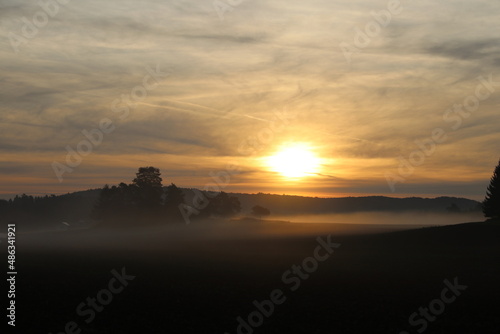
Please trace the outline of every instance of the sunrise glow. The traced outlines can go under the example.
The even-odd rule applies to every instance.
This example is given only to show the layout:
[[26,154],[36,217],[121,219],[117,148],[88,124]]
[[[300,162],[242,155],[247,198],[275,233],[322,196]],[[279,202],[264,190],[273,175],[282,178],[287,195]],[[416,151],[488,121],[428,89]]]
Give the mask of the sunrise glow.
[[267,158],[267,163],[271,170],[289,178],[301,178],[306,176],[313,175],[319,171],[320,160],[312,151],[312,150],[305,145],[296,145],[287,146],[280,150],[274,155]]

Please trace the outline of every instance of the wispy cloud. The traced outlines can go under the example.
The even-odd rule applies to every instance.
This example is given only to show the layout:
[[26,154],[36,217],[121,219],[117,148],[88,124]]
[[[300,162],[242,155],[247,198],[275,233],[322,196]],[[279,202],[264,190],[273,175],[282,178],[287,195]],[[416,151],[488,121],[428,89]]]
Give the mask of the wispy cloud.
[[[435,127],[444,127],[442,114],[455,103],[460,103],[476,87],[476,77],[491,74],[500,82],[499,30],[500,4],[490,1],[442,1],[402,2],[404,9],[363,51],[355,55],[349,66],[338,46],[341,41],[353,39],[355,27],[361,28],[372,19],[370,12],[385,9],[386,1],[247,1],[238,6],[221,22],[210,1],[174,0],[72,2],[59,8],[58,12],[14,53],[9,40],[9,32],[22,36],[23,16],[30,21],[41,7],[32,1],[4,0],[0,2],[0,143],[2,181],[16,177],[17,183],[8,183],[5,193],[28,192],[45,187],[49,193],[100,186],[106,176],[128,180],[132,165],[142,162],[160,166],[173,181],[185,186],[205,184],[209,171],[239,158],[250,170],[262,168],[257,162],[238,155],[238,146],[244,139],[256,135],[272,119],[275,112],[287,106],[297,109],[300,114],[259,153],[269,154],[284,141],[304,141],[314,143],[323,157],[345,162],[330,166],[320,174],[337,176],[355,184],[356,192],[381,193],[388,190],[382,173],[402,155],[410,154],[416,139],[425,138]],[[454,171],[477,173],[475,182],[467,178],[464,195],[477,195],[497,156],[500,96],[496,91],[464,124],[420,171],[405,191],[417,190],[419,183],[429,185],[423,175],[441,170],[442,187],[431,190],[437,194],[455,193],[457,181]],[[50,168],[51,161],[64,159],[66,145],[76,145],[82,137],[81,130],[94,128],[103,117],[114,119],[117,128],[81,167],[59,185]],[[111,109],[112,102],[142,82],[146,66],[157,64],[171,72],[122,122]],[[272,189],[273,178],[264,172],[260,181],[246,174],[233,178],[232,189],[244,191],[253,182]],[[331,187],[333,194],[340,180],[326,177],[321,184],[300,185],[306,189]],[[126,168],[122,167],[125,155],[142,156]],[[348,163],[373,167],[368,170]],[[30,175],[36,175],[36,186]]]

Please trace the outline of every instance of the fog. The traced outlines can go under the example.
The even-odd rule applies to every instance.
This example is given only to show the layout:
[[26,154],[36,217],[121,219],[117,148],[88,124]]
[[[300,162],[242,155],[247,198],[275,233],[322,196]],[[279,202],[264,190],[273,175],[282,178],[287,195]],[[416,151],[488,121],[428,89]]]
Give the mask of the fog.
[[189,224],[178,223],[153,226],[139,226],[131,228],[105,228],[98,226],[79,225],[75,227],[70,223],[58,222],[48,228],[35,230],[24,229],[19,225],[17,242],[19,247],[26,249],[63,249],[112,251],[117,250],[131,251],[138,250],[187,250],[196,248],[202,243],[206,248],[209,244],[215,249],[220,242],[237,242],[245,240],[273,239],[285,239],[330,234],[337,236],[385,233],[403,230],[455,224],[485,220],[480,213],[454,214],[392,213],[368,212],[364,213],[317,215],[271,216],[262,220],[251,218],[235,218],[230,220],[216,219],[194,221]]
[[401,212],[397,213],[379,212],[361,212],[359,213],[325,214],[311,215],[290,215],[272,216],[272,219],[288,221],[294,223],[328,223],[351,224],[386,225],[401,225],[405,226],[409,225],[422,226],[441,226],[450,225],[468,222],[472,222],[485,221],[481,212],[459,213],[443,213]]

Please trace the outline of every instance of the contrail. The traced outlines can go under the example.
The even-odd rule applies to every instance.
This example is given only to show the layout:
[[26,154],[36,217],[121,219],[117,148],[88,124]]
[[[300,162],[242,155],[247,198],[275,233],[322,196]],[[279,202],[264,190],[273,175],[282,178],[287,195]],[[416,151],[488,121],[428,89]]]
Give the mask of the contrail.
[[333,136],[346,138],[355,140],[360,141],[376,144],[379,145],[376,142],[360,138],[348,136],[340,134],[328,133],[330,132],[324,131],[316,131],[315,129],[315,132],[318,132],[326,134],[330,136]]
[[365,142],[376,144],[378,145],[379,144],[373,141],[368,140],[360,138],[347,136],[343,135],[333,135],[335,136],[347,138]]
[[241,116],[253,119],[259,120],[264,122],[271,123],[271,121],[264,119],[253,116],[247,115],[249,114],[243,114],[245,115],[241,115]]
[[198,110],[185,109],[171,106],[166,106],[158,105],[142,102],[138,102],[138,104],[140,104],[148,106],[153,107],[170,110],[175,110],[193,114],[198,114],[205,115],[207,114],[203,112]]
[[162,98],[162,100],[163,100],[176,103],[189,105],[198,107],[213,111],[217,112],[218,113],[223,113],[218,110],[210,107],[209,107],[198,104],[193,103],[189,102],[185,102],[181,101],[166,99]]
[[316,175],[324,177],[332,178],[338,180],[344,180],[344,179],[331,175],[319,173],[307,173],[305,174]]

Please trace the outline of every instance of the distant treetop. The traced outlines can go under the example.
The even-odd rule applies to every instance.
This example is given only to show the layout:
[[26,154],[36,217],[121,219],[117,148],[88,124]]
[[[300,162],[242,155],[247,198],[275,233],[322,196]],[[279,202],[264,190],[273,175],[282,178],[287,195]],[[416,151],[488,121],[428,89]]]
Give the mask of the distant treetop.
[[136,174],[136,178],[132,182],[139,187],[162,187],[162,179],[160,176],[161,174],[159,169],[154,167],[140,167]]

